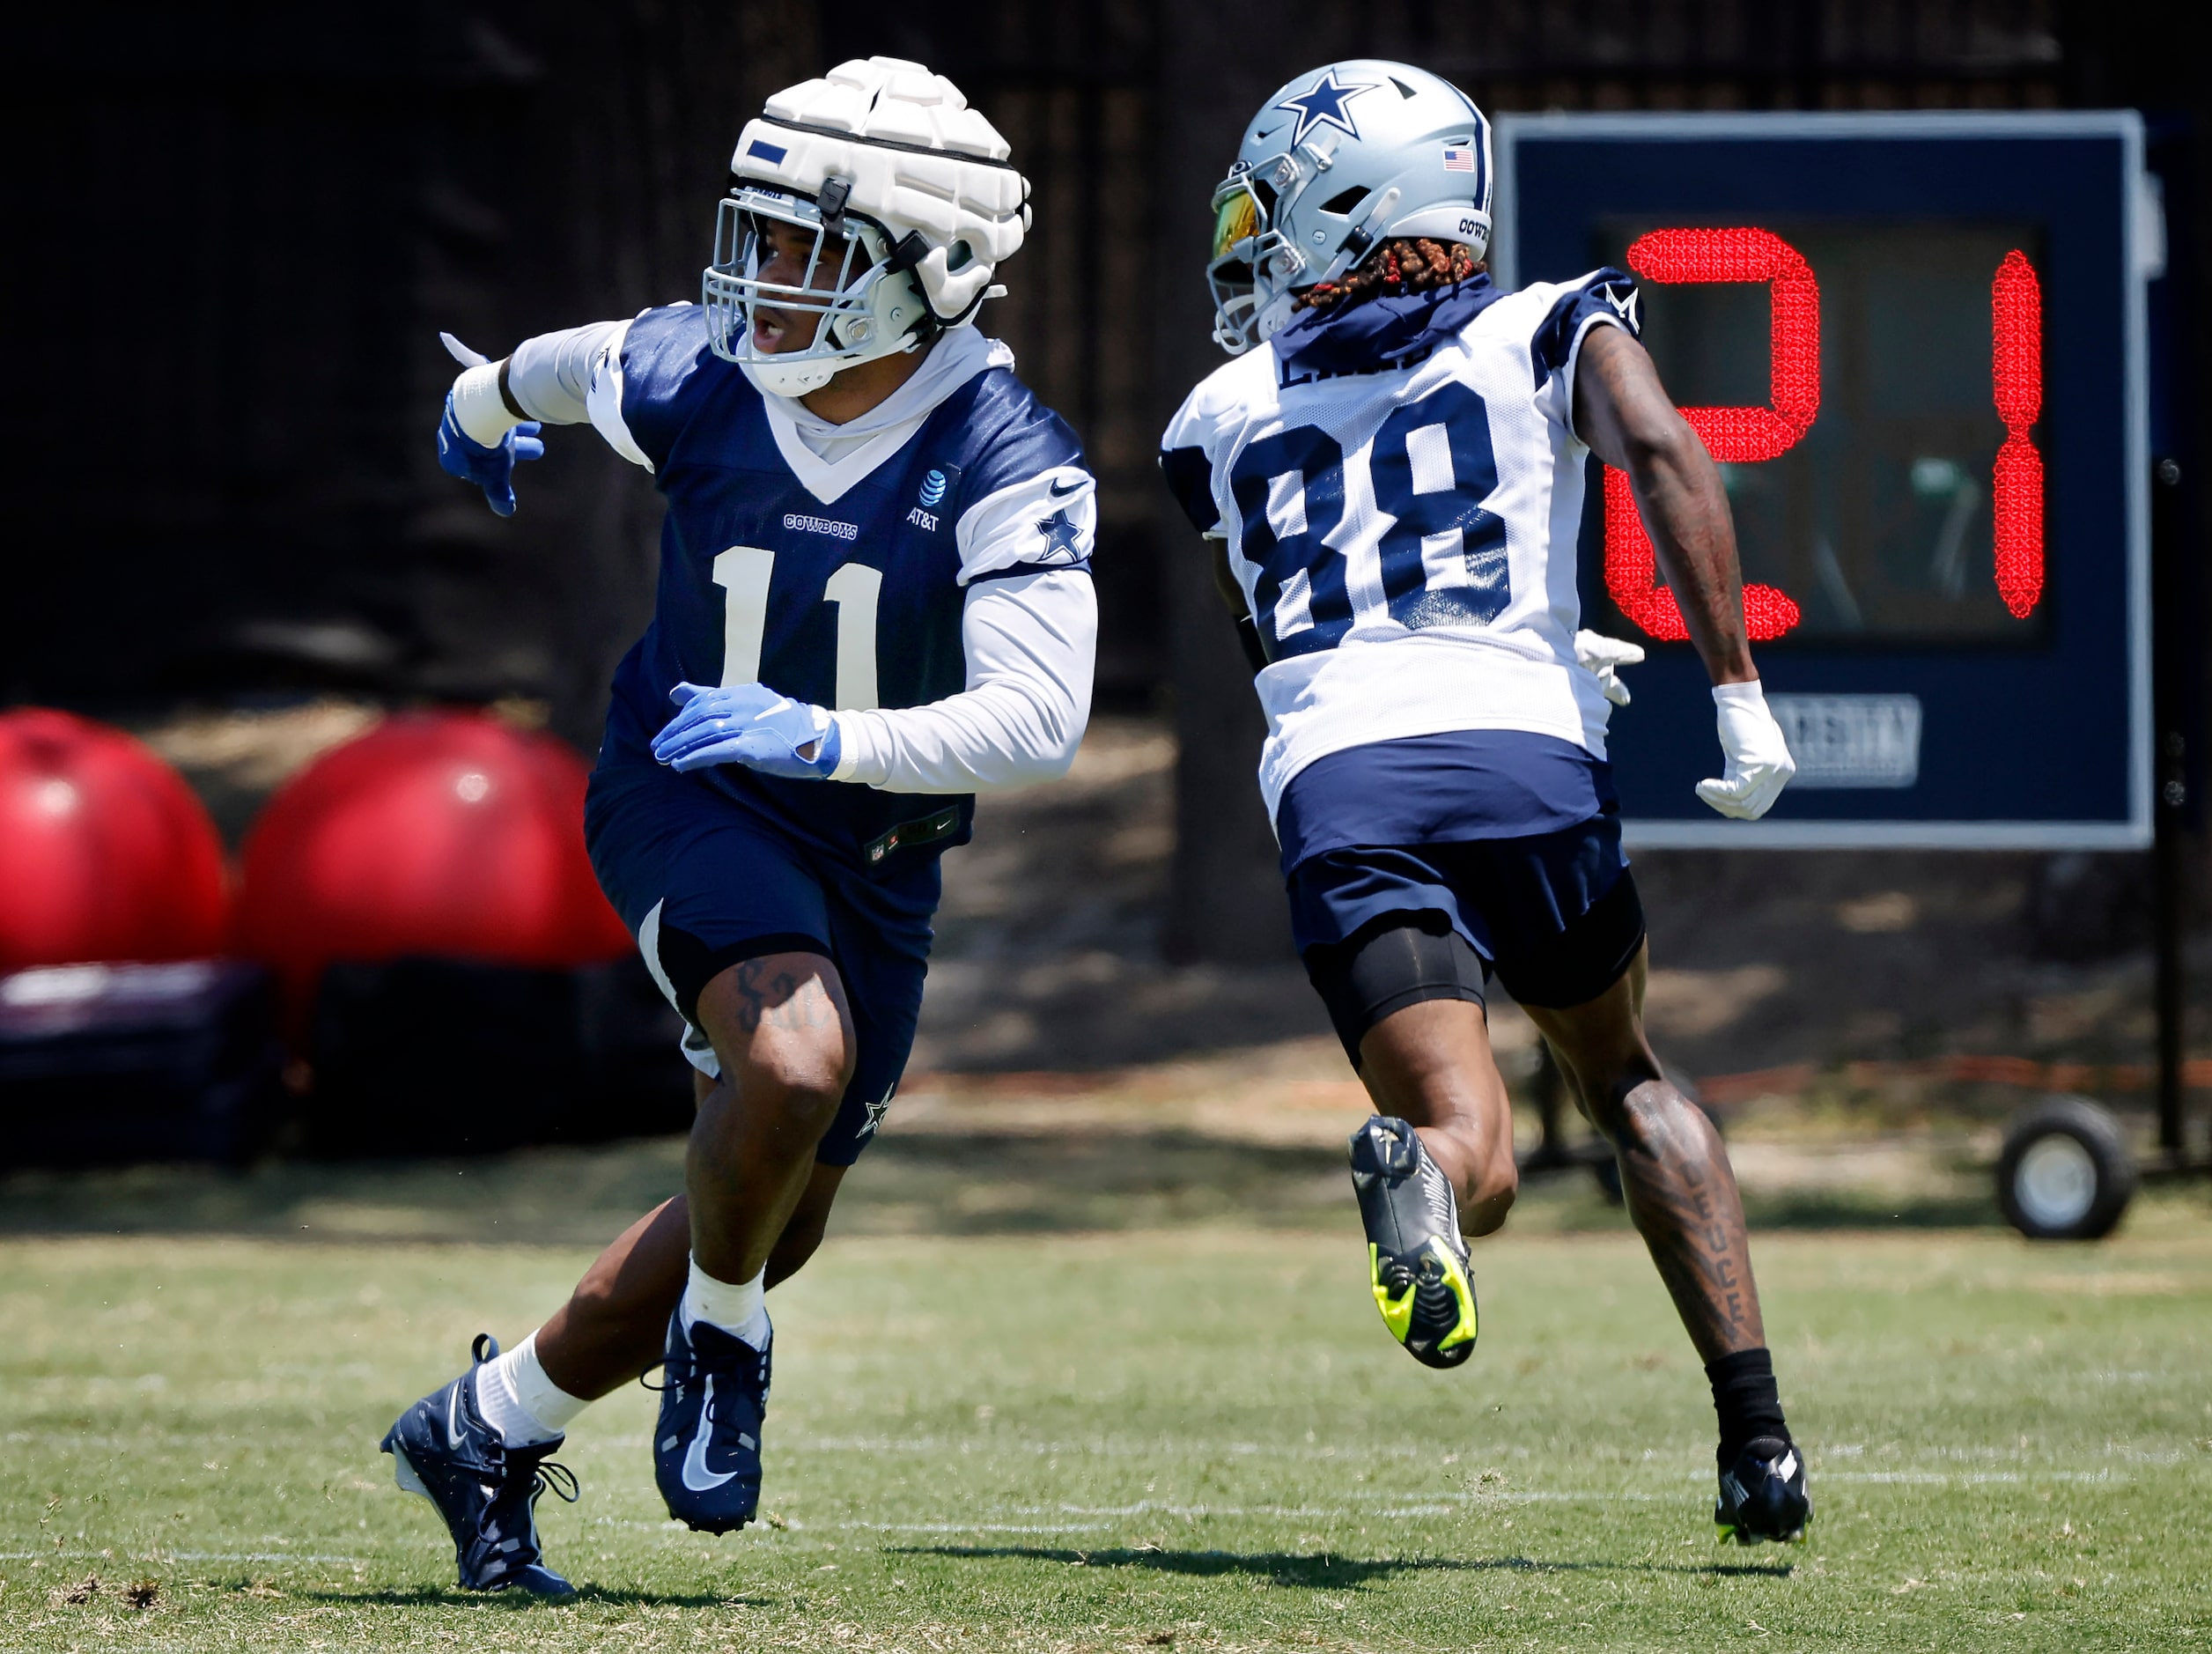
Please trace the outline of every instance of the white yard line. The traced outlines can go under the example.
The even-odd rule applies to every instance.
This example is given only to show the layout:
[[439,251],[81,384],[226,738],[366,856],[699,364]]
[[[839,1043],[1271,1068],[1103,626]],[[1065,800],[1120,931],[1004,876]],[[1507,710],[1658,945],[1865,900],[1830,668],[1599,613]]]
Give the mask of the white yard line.
[[58,1558],[129,1561],[153,1565],[186,1562],[212,1562],[276,1563],[290,1562],[365,1567],[367,1559],[345,1555],[274,1552],[252,1553],[167,1550],[143,1552],[110,1552],[84,1548],[0,1552],[0,1561],[39,1560]]

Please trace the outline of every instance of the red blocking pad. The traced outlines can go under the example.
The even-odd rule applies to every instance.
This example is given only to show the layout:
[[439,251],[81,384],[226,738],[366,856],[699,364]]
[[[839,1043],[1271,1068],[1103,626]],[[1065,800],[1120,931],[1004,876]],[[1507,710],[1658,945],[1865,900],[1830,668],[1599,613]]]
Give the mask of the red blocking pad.
[[402,714],[319,759],[274,795],[246,845],[236,935],[240,950],[276,970],[291,1015],[304,1015],[325,966],[336,960],[372,964],[406,957],[455,958],[556,970],[623,956],[635,944],[598,888],[584,847],[583,816],[587,772],[577,757],[556,740],[468,712]]
[[29,707],[0,713],[0,971],[77,963],[177,961],[220,952],[228,918],[229,889],[222,843],[204,809],[181,777],[151,749],[124,732],[63,712]]

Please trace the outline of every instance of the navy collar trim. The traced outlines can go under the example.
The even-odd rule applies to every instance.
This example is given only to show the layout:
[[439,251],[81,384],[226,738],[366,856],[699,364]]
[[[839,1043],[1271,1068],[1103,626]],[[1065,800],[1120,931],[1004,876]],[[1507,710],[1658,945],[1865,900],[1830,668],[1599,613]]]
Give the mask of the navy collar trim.
[[1337,376],[1397,370],[1415,366],[1465,328],[1479,314],[1503,296],[1485,270],[1460,281],[1423,292],[1377,298],[1341,310],[1303,312],[1269,341],[1278,361],[1279,383],[1285,387]]

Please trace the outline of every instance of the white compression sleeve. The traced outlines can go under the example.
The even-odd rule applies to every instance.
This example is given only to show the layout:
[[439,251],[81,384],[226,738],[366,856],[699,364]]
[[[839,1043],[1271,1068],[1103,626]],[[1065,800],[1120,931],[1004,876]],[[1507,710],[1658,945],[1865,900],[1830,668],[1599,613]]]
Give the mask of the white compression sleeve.
[[588,422],[587,398],[594,365],[601,351],[620,336],[626,323],[606,321],[535,336],[518,345],[507,361],[506,388],[517,404],[535,419],[551,424],[579,424]]
[[836,777],[898,793],[953,794],[1020,786],[1058,778],[1067,772],[1088,722],[1098,616],[1095,591],[1088,571],[1058,570],[977,582],[969,588],[962,621],[969,687],[938,702],[911,708],[835,713],[843,754]]

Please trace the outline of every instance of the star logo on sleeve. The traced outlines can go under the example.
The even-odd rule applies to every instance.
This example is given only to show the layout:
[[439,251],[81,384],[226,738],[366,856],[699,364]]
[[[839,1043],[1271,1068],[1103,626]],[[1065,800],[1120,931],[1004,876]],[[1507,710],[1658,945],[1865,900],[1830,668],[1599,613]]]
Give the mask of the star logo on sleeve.
[[1044,545],[1036,560],[1044,562],[1076,563],[1082,557],[1078,546],[1080,529],[1064,507],[1035,525],[1038,533],[1043,536]]
[[1290,143],[1292,148],[1303,142],[1315,127],[1331,125],[1355,140],[1360,133],[1344,106],[1359,92],[1374,89],[1375,83],[1341,83],[1337,80],[1333,65],[1329,67],[1311,88],[1281,101],[1274,107],[1294,114],[1299,118]]

